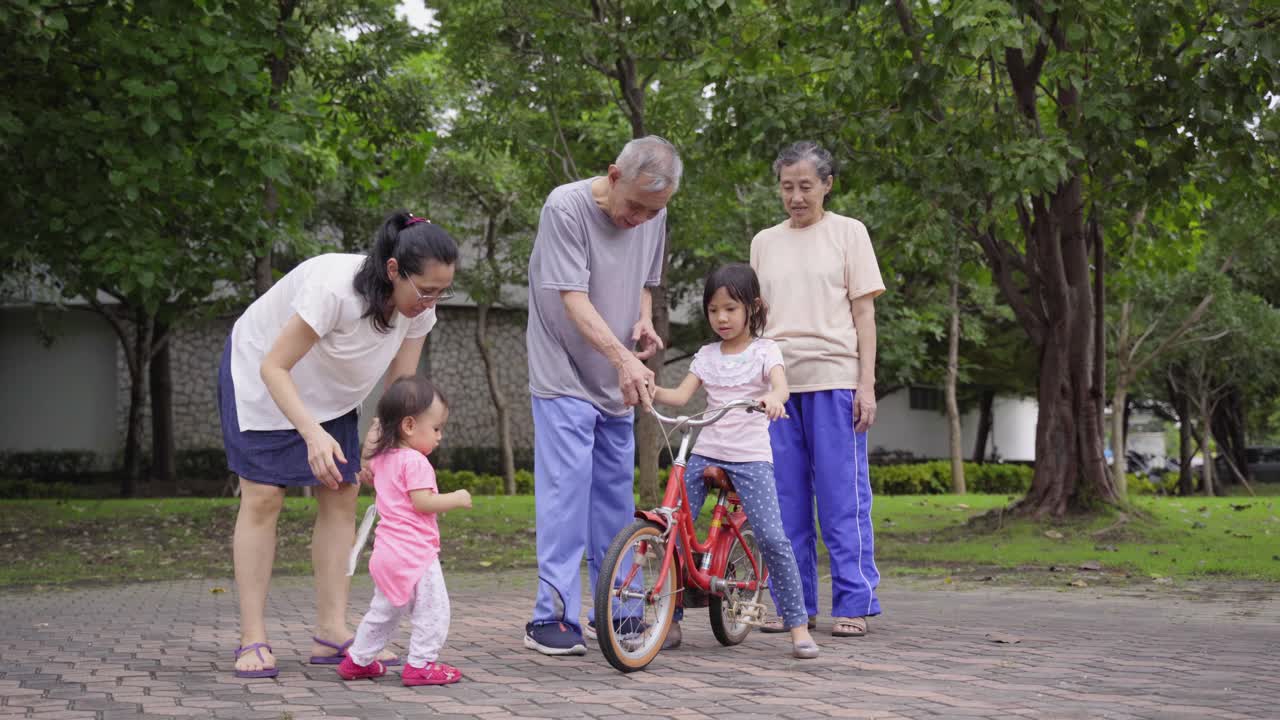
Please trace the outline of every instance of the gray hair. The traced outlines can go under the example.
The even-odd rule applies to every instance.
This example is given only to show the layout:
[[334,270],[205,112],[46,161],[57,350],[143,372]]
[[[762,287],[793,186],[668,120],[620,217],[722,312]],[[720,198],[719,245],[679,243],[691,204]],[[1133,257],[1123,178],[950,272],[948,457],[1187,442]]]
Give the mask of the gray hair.
[[772,167],[775,177],[779,179],[782,169],[807,160],[812,163],[819,180],[824,181],[834,175],[835,169],[832,154],[813,141],[799,141],[785,147],[780,151]]
[[642,189],[649,192],[661,192],[669,188],[674,192],[679,186],[683,168],[682,161],[674,145],[655,134],[629,141],[617,157],[615,164],[621,171],[622,179],[630,181],[645,175],[649,180],[641,185]]

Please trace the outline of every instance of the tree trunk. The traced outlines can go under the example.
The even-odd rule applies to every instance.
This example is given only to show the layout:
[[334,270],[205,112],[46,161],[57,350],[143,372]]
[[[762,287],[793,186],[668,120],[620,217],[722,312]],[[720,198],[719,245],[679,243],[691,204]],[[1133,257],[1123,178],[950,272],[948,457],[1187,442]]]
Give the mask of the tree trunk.
[[1212,412],[1210,408],[1210,399],[1202,394],[1199,406],[1201,410],[1200,425],[1202,434],[1201,449],[1203,458],[1202,469],[1203,493],[1207,496],[1214,496],[1216,492],[1216,483],[1214,461],[1211,450],[1212,428]]
[[[645,507],[655,506],[661,501],[664,489],[660,486],[658,473],[660,456],[662,449],[662,436],[656,420],[648,413],[638,410],[635,431],[639,477],[639,488],[640,504]],[[667,298],[668,251],[664,240],[664,254],[660,286],[651,289],[653,320],[655,330],[665,345],[670,342],[670,317]],[[646,363],[647,367],[654,372],[659,382],[665,359],[665,349],[660,349]]]
[[1189,400],[1185,394],[1177,391],[1172,382],[1166,381],[1171,403],[1178,418],[1179,430],[1179,496],[1189,496],[1193,494],[1194,488],[1193,476],[1191,471],[1192,447],[1193,441]]
[[[1248,474],[1247,441],[1245,434],[1245,410],[1243,396],[1238,387],[1232,386],[1225,390],[1212,415],[1212,431],[1219,448],[1219,454],[1229,459],[1230,464],[1244,473]],[[1225,473],[1218,483],[1235,482],[1237,477],[1232,473]]]
[[[152,450],[151,479],[156,488],[166,493],[176,493],[176,453],[172,402],[173,394],[170,348],[172,343],[162,339],[161,344],[152,357],[149,370],[150,384],[150,398],[152,414]],[[163,338],[171,328],[164,324],[156,323],[154,337]]]
[[1084,235],[1081,177],[1077,174],[1049,197],[1032,197],[1033,218],[1028,229],[1035,259],[1039,297],[1032,298],[1044,306],[1043,316],[1031,315],[1033,338],[1039,340],[1038,418],[1033,483],[1027,495],[1018,505],[1018,512],[1035,518],[1062,517],[1069,511],[1085,511],[1100,503],[1119,504],[1120,496],[1105,465],[1103,435],[1103,408],[1096,342],[1095,288],[1091,284],[1089,248]]
[[121,497],[128,498],[133,497],[142,478],[142,419],[145,396],[145,382],[148,377],[154,325],[154,320],[140,309],[135,315],[132,343],[124,345],[130,377],[130,402],[125,447],[124,471],[121,480]]
[[960,323],[958,253],[954,253],[951,271],[949,300],[950,318],[948,356],[945,384],[946,407],[949,428],[952,490],[954,494],[964,494],[966,490],[963,462],[962,435],[960,413],[957,399],[958,361],[960,334]]
[[1126,420],[1127,388],[1117,377],[1117,382],[1111,402],[1112,409],[1111,422],[1111,442],[1113,457],[1111,470],[1116,489],[1121,497],[1127,497],[1127,463],[1126,459],[1127,447],[1127,424]]
[[501,390],[487,335],[488,316],[491,307],[490,303],[482,303],[477,306],[476,344],[480,354],[492,403],[496,412],[503,466],[505,493],[513,496],[516,491],[514,457],[511,436],[509,405]]
[[[269,107],[272,113],[278,113],[281,107],[280,98],[286,89],[292,68],[287,27],[294,19],[295,12],[301,0],[277,0],[278,13],[276,25],[276,49],[268,53],[266,62],[271,80]],[[254,287],[256,296],[260,296],[267,292],[274,282],[273,271],[273,253],[276,236],[276,225],[279,208],[278,190],[274,181],[268,177],[264,184],[263,209],[267,235],[260,255],[256,257],[254,269]]]
[[987,456],[987,447],[989,443],[989,439],[993,426],[994,415],[993,410],[995,391],[990,389],[984,389],[981,395],[977,433],[974,446],[973,459],[975,463],[985,463]]

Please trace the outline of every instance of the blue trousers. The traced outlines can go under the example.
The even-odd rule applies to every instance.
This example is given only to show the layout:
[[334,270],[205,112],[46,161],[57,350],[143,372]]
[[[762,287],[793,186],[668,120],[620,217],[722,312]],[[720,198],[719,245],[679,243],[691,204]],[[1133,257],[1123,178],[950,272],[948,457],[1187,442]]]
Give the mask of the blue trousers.
[[[696,519],[707,496],[707,488],[701,478],[706,466],[713,465],[723,468],[730,477],[738,493],[769,572],[771,591],[786,628],[804,625],[807,621],[801,590],[801,582],[792,546],[782,524],[772,465],[766,462],[733,463],[720,461],[693,454],[688,459],[685,476],[685,485],[690,508]],[[676,621],[683,619],[683,607],[677,609]]]
[[[771,423],[770,432],[778,494],[784,528],[791,542],[799,569],[808,615],[817,615],[817,562],[814,502],[823,540],[829,552],[832,578],[833,617],[856,617],[877,615],[882,611],[875,592],[880,577],[874,561],[874,537],[871,519],[872,498],[868,472],[866,433],[854,432],[853,414],[855,391],[849,389],[792,393],[785,407],[789,417]],[[775,593],[774,602],[779,609],[783,607]]]
[[[580,570],[584,552],[588,562],[590,588],[595,587],[601,564],[615,535],[634,519],[634,449],[633,416],[610,416],[588,402],[566,397],[550,399],[535,397],[531,400],[534,421],[536,538],[539,584],[532,620],[534,624],[563,622],[581,632],[579,621],[582,608]],[[594,608],[589,609],[589,621],[594,621]]]

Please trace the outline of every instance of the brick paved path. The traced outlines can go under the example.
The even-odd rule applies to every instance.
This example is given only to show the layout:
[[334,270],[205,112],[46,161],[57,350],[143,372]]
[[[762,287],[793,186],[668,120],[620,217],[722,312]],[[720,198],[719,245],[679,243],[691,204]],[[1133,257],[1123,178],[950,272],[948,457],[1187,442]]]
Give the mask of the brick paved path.
[[[273,585],[271,632],[282,672],[277,680],[235,680],[230,655],[236,639],[235,602],[229,582],[198,580],[92,589],[0,594],[0,718],[128,718],[201,717],[262,719],[460,717],[764,717],[929,718],[933,717],[1204,718],[1280,717],[1280,602],[1274,585],[1234,584],[1226,587],[1038,590],[979,585],[964,589],[890,580],[881,595],[888,614],[873,621],[870,637],[834,641],[824,617],[817,635],[824,656],[816,661],[793,661],[782,636],[753,634],[741,647],[721,649],[698,610],[686,621],[685,648],[659,656],[648,672],[623,675],[612,670],[593,647],[586,657],[553,659],[524,650],[520,642],[534,584],[527,570],[511,581],[496,574],[450,576],[455,615],[446,659],[464,669],[465,682],[448,688],[403,688],[396,672],[378,681],[343,683],[331,669],[304,665],[312,600],[308,579],[283,577]],[[367,578],[358,578],[352,595],[352,614],[362,612],[371,592]],[[1018,644],[994,644],[989,633],[1019,637]]]

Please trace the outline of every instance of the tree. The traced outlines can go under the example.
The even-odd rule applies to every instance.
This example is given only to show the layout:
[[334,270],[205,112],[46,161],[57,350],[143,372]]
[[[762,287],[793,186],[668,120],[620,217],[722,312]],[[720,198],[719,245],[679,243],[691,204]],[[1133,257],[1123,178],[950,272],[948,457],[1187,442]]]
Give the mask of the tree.
[[1212,157],[1218,168],[1247,168],[1249,153],[1268,140],[1247,131],[1279,73],[1271,49],[1280,15],[1249,2],[1176,2],[1157,7],[1102,0],[1063,4],[1026,0],[1001,0],[921,6],[898,0],[880,7],[855,4],[850,12],[816,4],[794,4],[761,22],[770,9],[750,2],[752,34],[730,49],[719,104],[723,119],[751,137],[803,133],[839,142],[846,156],[865,158],[864,169],[875,177],[912,183],[952,216],[957,230],[980,247],[1002,293],[1039,357],[1036,467],[1031,489],[1018,511],[1038,519],[1122,500],[1103,463],[1104,338],[1106,247],[1114,207],[1134,207],[1134,199],[1170,190],[1196,160]]
[[[517,117],[532,104],[545,108],[546,116],[533,133],[508,145],[516,154],[537,148],[551,178],[578,179],[577,167],[605,167],[625,139],[660,133],[684,151],[683,138],[692,136],[692,125],[681,121],[698,117],[687,110],[702,101],[685,73],[717,12],[699,7],[680,14],[663,3],[642,0],[598,0],[588,3],[562,1],[534,4],[485,0],[441,3],[440,22],[450,51],[480,87],[476,93],[477,104],[485,104],[487,114],[512,109]],[[654,419],[641,413],[636,422],[641,502],[653,503],[660,499],[657,477],[660,434]],[[665,342],[670,342],[668,251],[661,285],[652,291],[655,329]],[[646,362],[655,373],[663,367],[664,355],[661,351]],[[673,203],[667,230],[679,226]],[[500,47],[492,48],[492,37],[498,37]],[[669,233],[668,248],[675,242]]]
[[494,357],[488,335],[488,317],[492,308],[503,303],[503,290],[519,281],[523,264],[519,258],[528,256],[528,238],[537,218],[530,210],[535,207],[520,169],[509,154],[478,156],[465,150],[467,132],[455,134],[451,149],[442,151],[433,159],[431,175],[448,195],[446,215],[457,214],[461,225],[480,228],[479,260],[475,265],[464,269],[461,284],[476,304],[477,314],[475,344],[484,368],[490,397],[496,412],[506,494],[516,493],[514,455],[509,402],[502,390],[497,375],[498,358]]
[[123,346],[132,389],[121,494],[131,495],[141,475],[142,398],[152,360],[166,348],[170,329],[181,318],[206,307],[214,288],[237,279],[234,270],[260,239],[258,198],[246,197],[243,190],[271,177],[286,179],[290,167],[306,161],[295,150],[304,139],[295,127],[270,123],[267,114],[267,83],[258,63],[269,41],[259,30],[266,19],[258,5],[211,1],[195,6],[150,2],[69,5],[41,2],[25,10],[1,9],[6,60],[0,73],[9,91],[0,103],[0,142],[4,174],[12,183],[3,203],[9,221],[2,235],[5,249],[47,272],[66,297],[83,297],[111,323]]

